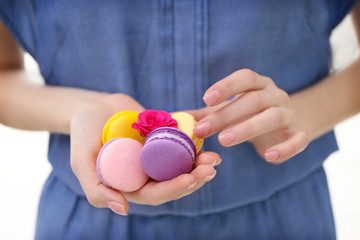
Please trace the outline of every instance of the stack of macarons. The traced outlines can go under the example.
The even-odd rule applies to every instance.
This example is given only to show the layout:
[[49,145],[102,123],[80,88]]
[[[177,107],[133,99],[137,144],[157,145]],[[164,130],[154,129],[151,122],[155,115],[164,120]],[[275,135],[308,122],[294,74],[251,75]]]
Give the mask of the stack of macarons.
[[168,113],[164,111],[150,110],[146,110],[140,114],[130,111],[119,112],[111,117],[104,126],[102,137],[103,146],[97,158],[97,170],[101,180],[106,186],[125,192],[131,192],[139,189],[148,181],[149,177],[157,181],[163,181],[172,179],[182,174],[191,172],[197,153],[201,148],[203,143],[203,139],[197,138],[193,132],[196,122],[193,116],[184,112]]

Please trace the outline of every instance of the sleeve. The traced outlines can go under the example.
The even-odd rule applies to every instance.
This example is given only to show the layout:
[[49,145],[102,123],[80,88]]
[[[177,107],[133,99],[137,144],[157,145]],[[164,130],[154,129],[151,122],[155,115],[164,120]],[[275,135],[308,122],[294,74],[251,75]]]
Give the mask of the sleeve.
[[356,4],[357,0],[336,0],[333,5],[333,13],[331,19],[331,26],[333,30],[339,23],[340,23]]
[[34,57],[35,57],[36,51],[36,7],[35,0],[0,0],[0,18],[9,31],[22,48]]

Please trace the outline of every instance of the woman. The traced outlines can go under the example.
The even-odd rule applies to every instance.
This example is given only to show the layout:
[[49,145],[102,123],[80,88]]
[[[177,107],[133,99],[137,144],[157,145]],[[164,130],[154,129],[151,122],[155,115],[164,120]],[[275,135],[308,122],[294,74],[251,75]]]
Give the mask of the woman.
[[[4,1],[0,4],[0,16],[4,23],[1,30],[0,121],[9,126],[26,129],[51,131],[49,157],[53,170],[44,188],[39,206],[36,239],[238,239],[335,239],[335,232],[326,180],[322,165],[327,156],[338,148],[331,127],[360,110],[357,91],[360,59],[356,60],[341,72],[329,76],[330,47],[329,38],[331,31],[354,6],[355,1],[236,1],[119,1],[99,2],[65,1],[57,2],[27,0],[22,2]],[[103,125],[112,114],[124,110],[142,111],[151,108],[170,111],[187,110],[200,121],[194,131],[198,137],[206,137],[203,151],[198,157],[193,171],[172,180],[160,183],[150,181],[140,190],[130,193],[120,193],[102,185],[96,172],[95,161],[101,146],[100,138]],[[31,85],[23,68],[20,46],[39,62],[46,86]],[[359,28],[359,7],[355,7],[353,15]]]

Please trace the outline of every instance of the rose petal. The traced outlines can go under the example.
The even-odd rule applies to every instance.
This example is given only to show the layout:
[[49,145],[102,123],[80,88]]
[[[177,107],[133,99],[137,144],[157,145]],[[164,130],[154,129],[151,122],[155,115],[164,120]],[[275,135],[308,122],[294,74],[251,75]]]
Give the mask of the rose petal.
[[171,114],[165,111],[149,109],[144,111],[138,115],[138,122],[134,123],[132,127],[138,130],[145,137],[152,131],[157,128],[162,127],[177,127],[177,122],[175,119],[171,118]]

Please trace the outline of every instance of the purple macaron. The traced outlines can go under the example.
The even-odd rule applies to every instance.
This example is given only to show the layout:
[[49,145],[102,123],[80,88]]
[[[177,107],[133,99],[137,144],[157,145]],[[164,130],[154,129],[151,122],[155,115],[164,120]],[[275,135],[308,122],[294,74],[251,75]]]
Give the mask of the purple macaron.
[[191,172],[196,156],[196,148],[194,143],[190,137],[185,133],[178,129],[170,127],[162,127],[152,131],[145,139],[145,143],[140,153],[140,162],[145,173],[153,179],[157,181],[164,181],[172,179],[182,174]]

